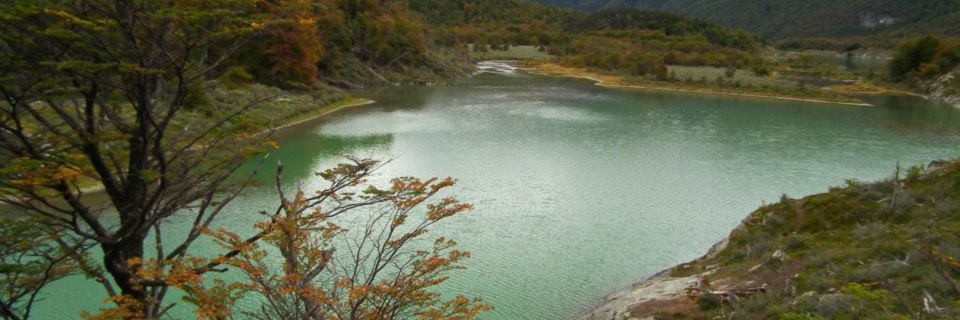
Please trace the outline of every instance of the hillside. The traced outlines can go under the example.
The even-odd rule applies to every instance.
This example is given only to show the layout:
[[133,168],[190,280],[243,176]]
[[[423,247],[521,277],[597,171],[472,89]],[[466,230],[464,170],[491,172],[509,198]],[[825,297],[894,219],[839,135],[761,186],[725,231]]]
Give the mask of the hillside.
[[781,40],[805,38],[873,37],[878,36],[904,38],[918,34],[960,35],[960,2],[948,0],[925,0],[921,1],[883,0],[836,1],[824,0],[800,1],[768,0],[536,0],[543,3],[579,10],[588,11],[619,7],[633,7],[672,12],[717,23],[729,27],[742,29],[770,40]]
[[436,45],[431,42],[428,35],[429,25],[421,21],[400,1],[331,0],[261,2],[259,9],[274,17],[273,23],[266,25],[262,35],[241,52],[235,64],[246,67],[257,82],[287,86],[292,83],[310,84],[321,82],[349,88],[395,83],[440,81],[444,78],[465,74],[470,66],[452,48]]
[[746,67],[760,60],[756,50],[760,43],[756,38],[739,31],[732,31],[710,23],[682,17],[674,14],[636,9],[622,10],[609,10],[586,14],[518,0],[485,0],[477,1],[455,0],[408,0],[409,8],[418,14],[421,19],[432,24],[431,35],[436,43],[454,46],[472,44],[475,51],[508,50],[510,46],[531,45],[556,56],[562,64],[634,76],[651,75],[663,70],[665,64],[726,67]]
[[891,175],[891,179],[872,183],[853,181],[824,193],[798,199],[783,198],[780,202],[763,207],[748,216],[739,227],[701,259],[675,267],[629,289],[611,296],[588,319],[663,317],[674,319],[902,319],[956,319],[960,310],[960,287],[956,280],[960,272],[960,242],[957,235],[960,230],[960,185],[960,162],[934,162],[926,169],[918,167]]
[[682,17],[674,14],[636,9],[598,12],[589,14],[522,0],[394,0],[378,1],[358,0],[266,1],[261,9],[276,17],[277,22],[266,27],[261,37],[240,53],[233,64],[245,68],[256,82],[286,87],[302,84],[327,83],[338,87],[351,88],[382,84],[440,82],[445,78],[463,75],[470,68],[466,49],[468,45],[477,50],[504,50],[511,46],[530,45],[576,64],[638,75],[652,73],[658,64],[726,66],[746,66],[758,60],[753,50],[760,44],[755,37],[706,22]]

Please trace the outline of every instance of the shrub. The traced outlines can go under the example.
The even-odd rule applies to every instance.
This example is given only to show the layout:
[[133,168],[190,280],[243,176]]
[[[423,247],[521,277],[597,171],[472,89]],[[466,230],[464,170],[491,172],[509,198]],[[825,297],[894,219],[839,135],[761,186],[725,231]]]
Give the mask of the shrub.
[[898,261],[885,261],[887,262],[874,263],[854,270],[849,278],[852,281],[862,281],[864,282],[875,281],[883,279],[891,279],[907,273],[909,272],[911,267],[907,264],[902,263]]
[[759,64],[752,67],[752,71],[756,76],[763,77],[769,76],[771,72],[769,68],[765,65]]
[[249,73],[245,67],[241,66],[232,66],[226,70],[220,79],[223,84],[227,87],[231,89],[246,87],[253,82],[254,78],[252,74]]
[[763,318],[763,315],[775,314],[779,314],[783,312],[782,308],[777,303],[777,298],[768,294],[758,294],[744,298],[738,301],[735,311],[730,314],[730,319],[754,319]]
[[844,180],[846,187],[858,189],[862,187],[863,185],[859,180],[855,179],[846,179]]
[[870,222],[868,223],[859,225],[854,228],[852,232],[857,239],[861,241],[882,239],[885,235],[888,227],[882,223],[876,222]]
[[906,179],[909,181],[915,181],[922,177],[924,175],[925,171],[925,167],[922,165],[914,165],[916,166],[911,166],[907,171],[907,175]]
[[763,225],[774,229],[778,229],[785,225],[785,219],[779,213],[775,211],[766,215],[763,220]]
[[186,109],[194,109],[201,108],[210,104],[211,100],[208,94],[206,85],[202,82],[198,82],[187,87],[186,94],[183,103]]
[[[805,272],[798,274],[796,284],[799,292],[809,291],[822,292],[831,288],[832,284],[829,280],[829,278],[821,274],[817,274],[809,272]],[[817,263],[817,265],[825,265],[830,262],[824,260]]]
[[889,64],[889,74],[891,79],[895,81],[903,81],[911,78],[915,76],[921,79],[925,79],[936,76],[953,68],[960,61],[956,47],[947,43],[936,37],[930,36],[926,36],[921,38],[907,43],[901,46],[897,51],[894,57]]
[[848,294],[858,299],[881,306],[885,309],[892,309],[893,305],[891,301],[892,297],[888,291],[883,289],[871,289],[862,284],[856,283],[852,283],[841,288],[841,292]]
[[932,63],[923,64],[919,69],[918,73],[918,77],[922,79],[928,79],[933,78],[943,73],[942,72],[940,65]]
[[782,204],[786,204],[792,199],[785,193],[781,195],[779,203]]
[[935,212],[946,215],[951,215],[956,213],[958,208],[956,202],[949,198],[945,198],[939,200],[934,203]]
[[697,298],[697,302],[699,309],[705,311],[713,310],[718,308],[721,306],[722,302],[719,296],[711,293],[706,293]]
[[854,305],[852,300],[849,296],[841,294],[828,294],[820,297],[816,304],[816,311],[817,315],[828,318],[834,318],[853,309]]
[[724,73],[725,77],[729,78],[733,78],[735,76],[736,72],[737,71],[735,67],[727,67]]
[[886,179],[867,184],[867,188],[886,194],[892,193],[895,188],[895,181],[891,179]]
[[800,250],[807,248],[806,240],[804,236],[796,233],[793,233],[786,238],[786,246],[787,250],[791,251],[795,251]]
[[819,316],[813,315],[812,315],[804,313],[805,314],[789,313],[785,313],[780,316],[779,320],[825,320],[827,319]]

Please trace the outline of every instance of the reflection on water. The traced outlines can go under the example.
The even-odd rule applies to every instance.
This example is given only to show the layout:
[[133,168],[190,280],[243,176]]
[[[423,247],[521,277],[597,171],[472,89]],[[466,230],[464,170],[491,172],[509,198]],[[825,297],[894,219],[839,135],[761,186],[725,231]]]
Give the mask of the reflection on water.
[[[443,292],[480,296],[497,308],[483,319],[565,319],[584,312],[604,295],[662,269],[699,256],[763,201],[776,201],[782,193],[797,197],[823,191],[847,178],[876,179],[890,175],[897,160],[908,166],[955,155],[960,145],[960,110],[915,99],[871,97],[878,107],[860,107],[716,96],[614,90],[597,87],[586,81],[515,74],[509,75],[482,74],[445,87],[390,87],[362,92],[379,103],[345,111],[328,119],[281,134],[281,149],[269,155],[267,167],[281,160],[286,166],[286,182],[291,186],[300,182],[308,190],[321,186],[312,173],[334,165],[345,154],[394,159],[372,182],[381,183],[394,176],[452,176],[460,180],[455,195],[475,205],[476,210],[432,230],[433,234],[453,237],[474,254],[465,271],[456,273]],[[99,289],[84,280],[58,283],[43,303],[40,318],[74,317],[78,308],[90,308],[103,299]],[[256,212],[277,205],[270,188],[263,187],[236,201],[220,226],[243,232],[259,217]],[[189,225],[189,218],[169,222]],[[269,182],[271,173],[260,177]]]

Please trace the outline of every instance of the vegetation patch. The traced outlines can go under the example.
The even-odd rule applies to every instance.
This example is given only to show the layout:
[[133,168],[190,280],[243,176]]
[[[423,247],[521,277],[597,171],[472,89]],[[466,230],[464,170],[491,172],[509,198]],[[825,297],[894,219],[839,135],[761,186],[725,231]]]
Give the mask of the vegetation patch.
[[960,217],[956,204],[960,199],[960,162],[933,162],[930,167],[899,170],[887,180],[870,183],[849,181],[846,186],[833,188],[828,192],[799,199],[784,198],[778,203],[765,206],[752,213],[729,237],[729,245],[713,255],[673,269],[672,277],[701,275],[700,285],[690,290],[691,295],[672,302],[645,303],[631,307],[633,317],[664,315],[674,319],[902,319],[954,319],[960,315],[956,301],[960,300],[960,264],[956,261],[960,253]]

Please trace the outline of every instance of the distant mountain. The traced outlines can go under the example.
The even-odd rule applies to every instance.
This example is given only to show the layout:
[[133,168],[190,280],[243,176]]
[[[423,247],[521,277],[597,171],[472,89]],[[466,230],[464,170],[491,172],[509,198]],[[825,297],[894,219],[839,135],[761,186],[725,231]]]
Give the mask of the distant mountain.
[[806,0],[802,1],[790,0],[535,0],[542,3],[584,11],[594,11],[607,8],[624,7],[634,7],[672,12],[717,23],[728,27],[739,28],[770,40],[800,39],[807,38],[889,37],[904,38],[920,34],[937,34],[960,37],[960,0]]

